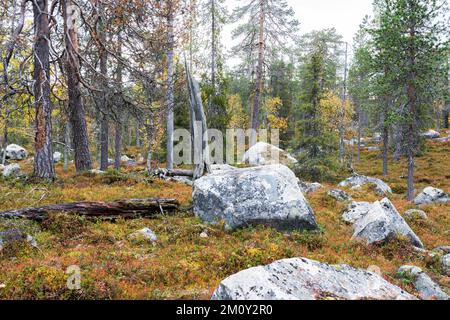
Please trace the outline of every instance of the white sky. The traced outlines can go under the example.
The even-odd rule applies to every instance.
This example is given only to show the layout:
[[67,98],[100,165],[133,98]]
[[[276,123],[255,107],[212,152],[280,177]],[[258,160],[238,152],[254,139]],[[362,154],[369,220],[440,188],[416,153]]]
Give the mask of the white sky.
[[[295,11],[297,20],[300,22],[300,33],[303,34],[313,30],[319,30],[332,27],[336,28],[337,32],[343,36],[345,41],[352,45],[354,35],[358,30],[361,23],[365,15],[372,15],[372,0],[287,0],[289,4]],[[223,36],[223,43],[227,49],[231,48],[233,44],[231,40],[231,31],[236,26],[228,26],[224,29]],[[230,11],[241,2],[234,0],[225,0]]]

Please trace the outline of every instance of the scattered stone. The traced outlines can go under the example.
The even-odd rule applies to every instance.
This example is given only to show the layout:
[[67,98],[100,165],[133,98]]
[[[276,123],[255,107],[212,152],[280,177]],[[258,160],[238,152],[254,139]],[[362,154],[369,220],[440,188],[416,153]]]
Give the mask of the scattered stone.
[[428,131],[421,134],[422,137],[426,139],[436,139],[440,138],[440,133],[434,130],[428,130]]
[[5,167],[5,165],[1,164],[0,165],[0,173],[3,172],[3,171]]
[[339,186],[343,187],[352,186],[352,189],[356,189],[361,187],[366,184],[370,184],[375,185],[375,189],[376,193],[382,196],[384,196],[392,193],[391,189],[386,183],[379,179],[365,176],[357,175],[355,175],[351,177],[340,183]]
[[[2,283],[0,283],[0,289],[2,289],[6,288],[6,285]],[[0,249],[0,251],[1,251],[1,250]]]
[[418,267],[405,265],[405,266],[400,267],[397,273],[400,278],[404,278],[412,281],[416,289],[420,295],[421,299],[426,300],[448,300],[447,294],[425,273],[424,273],[422,269]]
[[12,160],[25,160],[28,156],[28,152],[22,147],[18,145],[14,144],[11,144],[6,147],[6,158]]
[[91,174],[100,175],[102,175],[106,173],[105,171],[102,171],[98,169],[93,169],[89,171]]
[[331,197],[340,202],[342,202],[351,201],[352,199],[350,195],[349,195],[344,191],[337,189],[331,189],[333,190],[329,190],[327,194]]
[[442,256],[442,265],[444,272],[447,276],[450,276],[450,254],[446,254],[443,258]]
[[380,148],[378,147],[369,147],[366,149],[370,152],[376,152],[380,151]]
[[187,184],[185,185],[193,186],[194,183],[193,182],[191,178],[183,176],[175,176],[170,179],[171,180],[177,182]]
[[32,247],[37,249],[38,245],[34,238],[31,236],[26,234],[20,230],[16,229],[11,229],[4,231],[0,232],[0,251],[2,251],[4,247],[7,243],[21,242],[25,242],[27,243]]
[[446,143],[450,141],[450,134],[449,136],[437,139],[435,140],[438,142],[442,143]]
[[208,238],[209,236],[207,230],[205,230],[200,234],[200,238]]
[[414,203],[417,205],[422,205],[436,203],[449,203],[450,201],[450,196],[443,191],[443,190],[431,187],[427,187],[415,198]]
[[128,236],[129,239],[137,239],[142,238],[151,242],[155,242],[157,241],[157,237],[155,233],[149,228],[144,228],[142,229],[137,231],[133,233]]
[[130,158],[126,155],[122,155],[120,159],[122,163],[123,162],[127,162],[133,159]]
[[108,158],[108,165],[114,165],[115,164],[115,160],[110,158]]
[[432,250],[434,252],[436,252],[444,254],[450,254],[450,246],[442,246],[438,247]]
[[349,204],[342,217],[344,221],[348,223],[353,224],[355,223],[369,212],[372,206],[372,204],[368,202],[353,202]]
[[375,133],[372,139],[373,142],[377,144],[380,144],[381,143],[383,138],[382,137],[381,133]]
[[273,227],[282,230],[312,230],[318,227],[315,218],[314,213],[308,202],[303,195],[297,183],[297,179],[290,169],[282,165],[273,165],[269,166],[224,171],[199,178],[194,184],[193,201],[194,211],[197,217],[208,223],[219,223],[224,220],[226,230],[233,230],[237,228],[260,224]]
[[57,163],[61,161],[62,159],[62,153],[60,152],[54,152],[53,156],[54,162],[55,163]]
[[369,204],[365,202],[359,203],[353,202],[348,209],[351,209],[343,214],[343,219],[354,224],[354,230],[353,239],[363,239],[369,244],[383,243],[395,239],[399,235],[403,236],[409,239],[413,246],[420,248],[424,247],[422,242],[400,215],[389,199],[385,199]]
[[244,155],[243,162],[251,165],[252,166],[260,166],[269,165],[280,164],[288,166],[297,164],[298,162],[295,158],[285,151],[275,146],[263,142],[259,142],[249,149]]
[[316,183],[311,183],[305,182],[298,180],[298,183],[299,187],[303,194],[308,194],[313,193],[322,188],[324,186],[319,183],[315,182]]
[[346,265],[340,265],[334,266],[303,258],[295,258],[277,261],[269,265],[256,267],[242,271],[229,277],[222,282],[212,296],[212,300],[318,300],[333,299],[356,300],[415,300],[416,298],[395,285],[391,284],[378,275],[361,269],[356,269]]
[[404,214],[406,218],[414,220],[427,220],[428,218],[427,214],[424,211],[416,209],[413,209],[406,211],[405,214]]
[[19,165],[17,164],[11,164],[6,166],[5,166],[3,170],[3,177],[7,178],[12,176],[16,177],[20,175],[21,169]]

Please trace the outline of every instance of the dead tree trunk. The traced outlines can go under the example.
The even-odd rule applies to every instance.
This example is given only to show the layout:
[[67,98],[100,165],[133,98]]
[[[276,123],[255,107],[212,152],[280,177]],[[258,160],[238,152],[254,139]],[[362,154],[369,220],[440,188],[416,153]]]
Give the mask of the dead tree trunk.
[[203,107],[199,86],[196,80],[192,77],[186,61],[185,63],[190,103],[191,125],[191,139],[194,144],[193,151],[194,149],[194,156],[193,163],[194,165],[193,176],[194,181],[206,174],[211,172],[210,163],[208,144],[207,125],[206,118]]
[[179,207],[178,201],[174,199],[159,199],[152,198],[148,199],[141,199],[121,200],[113,202],[82,202],[52,205],[36,208],[27,208],[8,211],[0,212],[0,219],[17,219],[19,218],[40,221],[46,218],[49,213],[54,212],[73,213],[88,217],[99,218],[123,218],[150,217],[159,214],[176,211]]

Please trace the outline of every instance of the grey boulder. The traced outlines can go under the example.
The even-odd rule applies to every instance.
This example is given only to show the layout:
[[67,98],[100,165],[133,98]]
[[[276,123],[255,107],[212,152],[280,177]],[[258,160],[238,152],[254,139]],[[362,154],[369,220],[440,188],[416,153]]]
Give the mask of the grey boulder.
[[15,177],[20,175],[21,169],[19,165],[17,164],[12,164],[5,166],[3,169],[2,175],[6,178],[11,177]]
[[60,152],[54,152],[53,156],[54,162],[55,163],[57,163],[61,161],[62,159],[62,153]]
[[27,158],[28,156],[28,152],[22,147],[18,145],[14,144],[11,144],[6,147],[6,157],[7,159],[16,160],[23,160]]
[[322,188],[324,186],[319,183],[315,182],[313,183],[305,182],[298,180],[298,184],[303,194],[308,194],[313,193]]
[[156,242],[158,239],[155,233],[149,228],[144,228],[142,229],[137,231],[129,235],[128,238],[129,239],[133,240],[134,239],[142,239],[147,240],[151,242]]
[[450,254],[446,254],[446,255],[442,257],[442,266],[444,273],[448,276],[450,276]]
[[406,237],[411,242],[413,246],[420,248],[424,247],[421,241],[401,216],[388,198],[372,203],[352,203],[344,214],[343,219],[348,222],[353,223],[354,231],[352,238],[364,240],[369,244],[374,244],[387,242],[400,236]]
[[415,198],[414,203],[417,205],[423,205],[435,203],[449,203],[450,201],[450,196],[446,193],[443,190],[431,187],[427,187]]
[[351,189],[356,189],[360,188],[364,185],[369,184],[374,185],[376,193],[382,196],[384,196],[392,193],[391,189],[386,183],[379,179],[360,175],[355,175],[343,181],[338,185],[341,187],[347,187],[351,186],[353,188]]
[[351,300],[415,300],[416,298],[395,285],[391,284],[378,275],[369,271],[358,269],[345,265],[334,266],[303,258],[294,258],[277,261],[267,266],[260,266],[242,271],[227,278],[221,283],[212,296],[212,300],[323,300],[328,299]]
[[413,284],[417,291],[420,295],[421,299],[426,300],[448,300],[448,297],[446,293],[442,291],[442,290],[422,269],[418,267],[405,265],[405,266],[400,267],[397,273],[398,277],[406,279],[412,281]]
[[29,245],[34,248],[38,248],[38,245],[35,239],[30,235],[25,234],[25,233],[20,230],[16,229],[11,229],[4,231],[0,232],[0,251],[2,251],[5,245],[9,243],[21,242],[25,242]]
[[327,194],[329,196],[337,201],[342,202],[351,201],[352,199],[350,195],[349,195],[344,191],[337,189],[331,189],[333,190],[329,190]]
[[280,230],[312,230],[318,228],[313,211],[308,202],[303,195],[297,183],[297,179],[290,169],[282,165],[272,165],[268,166],[221,171],[201,178],[195,181],[193,195],[193,205],[196,216],[207,223],[216,224],[224,221],[226,230],[233,230],[237,228],[260,224],[276,228]]
[[407,219],[416,220],[427,220],[428,218],[427,214],[424,211],[416,209],[409,209],[411,210],[407,210],[404,215]]

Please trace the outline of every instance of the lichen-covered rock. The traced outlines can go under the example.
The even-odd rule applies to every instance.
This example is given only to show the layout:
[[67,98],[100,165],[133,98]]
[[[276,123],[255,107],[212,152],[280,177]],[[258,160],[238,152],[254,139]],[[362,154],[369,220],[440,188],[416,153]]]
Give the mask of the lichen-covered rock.
[[348,223],[353,224],[368,213],[372,206],[372,204],[368,202],[353,202],[348,205],[346,210],[344,212],[342,217],[344,221]]
[[345,265],[334,266],[303,258],[294,258],[277,261],[267,266],[261,266],[245,270],[231,276],[221,283],[212,296],[212,300],[320,300],[329,299],[356,300],[415,300],[416,298],[394,285],[389,283],[377,274]]
[[443,191],[443,190],[431,187],[427,187],[415,198],[414,203],[417,205],[423,205],[435,203],[449,203],[450,201],[450,196]]
[[212,173],[223,171],[227,171],[232,170],[238,169],[237,168],[227,164],[213,164],[215,165],[211,165],[211,169]]
[[57,163],[61,161],[62,160],[62,156],[61,152],[54,152],[53,157],[55,163]]
[[313,193],[322,188],[324,186],[319,183],[315,182],[313,183],[305,182],[298,180],[298,184],[303,194],[308,194]]
[[353,239],[361,239],[365,241],[369,244],[383,243],[397,238],[399,235],[407,238],[415,246],[419,248],[424,248],[423,244],[416,234],[412,230],[398,212],[389,199],[385,199],[372,203],[353,203],[349,206],[349,210],[344,213],[343,218],[346,221],[354,224],[354,230]]
[[197,217],[208,223],[219,223],[224,220],[226,230],[233,230],[237,228],[260,224],[273,227],[282,230],[311,230],[317,228],[314,212],[300,190],[294,173],[287,167],[280,165],[267,166],[223,171],[203,177],[194,182],[193,201],[194,211]]
[[440,133],[434,130],[428,130],[428,131],[421,134],[422,137],[426,139],[436,139],[440,137]]
[[329,190],[327,194],[331,197],[335,199],[337,201],[342,202],[351,201],[352,199],[350,195],[349,195],[344,191],[337,189],[331,189],[333,190]]
[[12,164],[5,166],[3,169],[2,175],[6,178],[11,177],[19,176],[21,171],[21,167],[17,164]]
[[409,219],[414,220],[427,220],[428,218],[427,214],[424,211],[415,209],[410,209],[405,212],[404,216]]
[[338,185],[342,187],[346,187],[351,186],[353,190],[354,189],[362,187],[363,185],[370,184],[375,186],[375,190],[377,194],[384,196],[392,193],[391,189],[386,183],[379,179],[360,175],[355,175],[343,181]]
[[9,243],[21,242],[25,242],[29,245],[34,248],[38,248],[38,245],[34,238],[30,235],[25,234],[25,233],[20,230],[16,229],[11,229],[4,231],[0,232],[0,251],[2,251],[5,246]]
[[441,246],[439,247],[438,247],[432,250],[434,252],[445,254],[450,254],[450,246]]
[[275,146],[262,142],[258,142],[247,151],[244,155],[243,162],[249,164],[253,166],[259,166],[279,164],[285,165],[287,166],[296,164],[298,161],[287,152]]
[[11,144],[6,147],[6,157],[7,159],[16,160],[23,160],[27,158],[28,157],[28,153],[27,150],[20,146],[15,144]]
[[414,286],[420,295],[421,299],[426,300],[448,300],[447,294],[425,273],[424,273],[422,269],[418,267],[405,265],[405,266],[400,267],[397,273],[398,277],[407,279],[413,282]]
[[442,266],[443,270],[446,275],[450,276],[450,254],[446,254],[446,255],[442,257]]
[[137,231],[129,235],[128,238],[132,240],[138,239],[142,238],[141,239],[147,240],[151,242],[156,242],[158,238],[157,237],[155,233],[149,228],[144,228],[142,229]]

